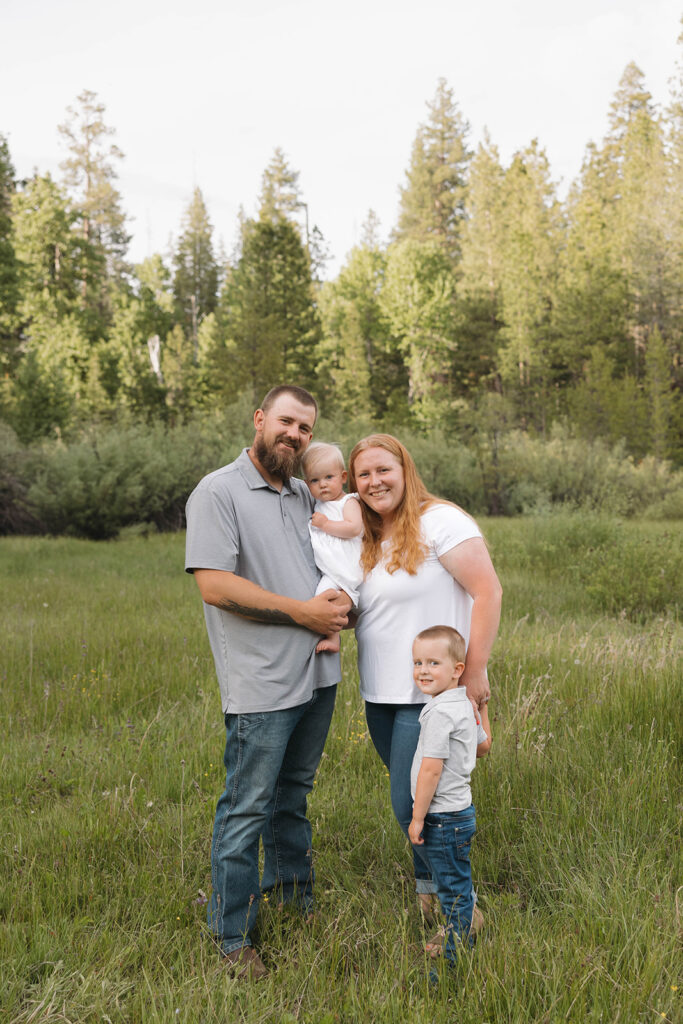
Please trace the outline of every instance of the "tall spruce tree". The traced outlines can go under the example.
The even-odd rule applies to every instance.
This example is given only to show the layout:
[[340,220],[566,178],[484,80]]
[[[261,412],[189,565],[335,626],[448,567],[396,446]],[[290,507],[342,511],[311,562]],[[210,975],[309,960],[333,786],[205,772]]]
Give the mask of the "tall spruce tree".
[[497,149],[486,134],[470,164],[465,216],[462,228],[462,257],[458,282],[457,323],[457,349],[454,357],[453,372],[458,392],[468,392],[478,387],[482,380],[493,378],[497,361],[496,356],[500,343],[504,228],[505,224],[504,197],[504,173]]
[[548,161],[544,152],[534,140],[527,149],[516,154],[506,173],[504,192],[505,220],[501,282],[501,318],[504,324],[500,334],[504,344],[499,353],[501,373],[511,395],[515,396],[523,425],[545,429],[547,415],[548,355],[556,277],[557,258],[562,239],[560,209],[550,177]]
[[236,397],[240,390],[250,391],[257,402],[274,383],[286,379],[306,387],[314,386],[320,328],[314,301],[309,257],[296,226],[283,217],[248,221],[244,224],[240,259],[229,271],[221,295],[219,317],[225,341],[214,354],[216,385],[225,397]]
[[443,424],[452,411],[453,386],[451,368],[455,346],[454,330],[455,279],[450,258],[436,239],[421,242],[408,238],[389,246],[385,278],[380,298],[381,309],[389,325],[396,348],[402,355],[408,375],[408,401],[415,420],[421,427],[430,428]]
[[18,308],[20,296],[19,287],[19,269],[12,238],[12,197],[15,191],[15,174],[7,140],[4,136],[0,135],[0,375],[8,373],[14,366],[18,357]]
[[197,186],[183,217],[182,231],[173,256],[174,269],[173,290],[175,299],[177,316],[192,347],[192,361],[196,366],[198,359],[198,337],[199,327],[203,319],[216,308],[218,284],[218,268],[213,249],[211,224],[201,191]]
[[318,372],[328,391],[324,394],[326,408],[330,411],[356,417],[362,409],[370,419],[380,420],[388,415],[397,420],[401,415],[399,407],[407,392],[407,379],[401,355],[393,344],[388,324],[381,307],[380,298],[385,276],[386,256],[379,243],[376,216],[371,212],[364,226],[362,243],[351,250],[335,281],[324,282],[318,297],[322,328]]
[[117,163],[124,157],[118,147],[109,141],[116,131],[104,122],[105,107],[94,92],[85,89],[77,98],[77,106],[67,107],[67,118],[58,128],[69,153],[61,165],[64,175],[64,181],[78,216],[88,258],[82,266],[81,291],[87,332],[93,339],[105,335],[111,315],[111,286],[121,285],[129,270],[125,258],[130,237],[127,232],[120,194],[114,184],[117,177]]
[[406,173],[406,184],[400,189],[400,204],[398,225],[394,235],[397,240],[408,238],[419,241],[436,240],[455,264],[458,260],[460,252],[460,232],[464,211],[466,174],[471,155],[466,142],[469,126],[460,113],[445,79],[440,77],[433,100],[427,104],[429,115],[425,123],[419,126],[413,146],[409,168]]

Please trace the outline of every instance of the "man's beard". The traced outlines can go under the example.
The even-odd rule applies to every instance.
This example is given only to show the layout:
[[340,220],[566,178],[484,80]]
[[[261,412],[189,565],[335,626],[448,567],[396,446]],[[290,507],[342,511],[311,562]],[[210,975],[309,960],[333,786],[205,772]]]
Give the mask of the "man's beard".
[[283,483],[288,484],[291,477],[297,473],[300,466],[302,453],[299,448],[275,448],[279,441],[285,441],[284,437],[276,437],[272,446],[268,446],[262,437],[257,437],[253,444],[254,453],[262,467],[271,475],[280,479]]

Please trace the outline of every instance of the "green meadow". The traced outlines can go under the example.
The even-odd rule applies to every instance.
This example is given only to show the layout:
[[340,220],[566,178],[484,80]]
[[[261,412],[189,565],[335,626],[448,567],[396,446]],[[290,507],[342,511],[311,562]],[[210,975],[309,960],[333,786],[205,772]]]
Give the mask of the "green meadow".
[[183,572],[183,535],[130,536],[107,542],[18,537],[0,539],[0,667],[2,738],[0,749],[0,1020],[20,1024],[118,1022],[414,1022],[418,1024],[532,1022],[645,1022],[681,1020],[683,877],[680,836],[683,801],[680,765],[682,679],[683,530],[680,523],[628,521],[575,515],[487,521],[483,524],[505,591],[503,621],[491,664],[493,749],[472,778],[479,830],[473,845],[473,871],[486,924],[475,948],[432,987],[423,948],[425,933],[411,888],[409,848],[391,817],[387,776],[369,740],[358,692],[353,634],[343,637],[343,674],[333,723],[310,804],[316,859],[318,912],[312,925],[265,902],[261,904],[259,948],[272,973],[254,986],[227,977],[205,928],[210,836],[215,802],[222,788],[224,727],[197,587]]

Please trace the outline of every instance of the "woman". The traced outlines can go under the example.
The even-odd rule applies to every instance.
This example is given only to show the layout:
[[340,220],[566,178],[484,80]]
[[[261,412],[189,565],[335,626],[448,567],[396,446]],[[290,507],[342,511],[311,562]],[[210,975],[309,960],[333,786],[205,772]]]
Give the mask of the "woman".
[[[386,434],[373,434],[357,443],[349,459],[349,488],[360,496],[364,525],[361,561],[365,576],[361,589],[356,630],[360,679],[370,737],[390,773],[392,808],[406,836],[412,815],[410,769],[419,734],[419,714],[425,699],[413,682],[411,649],[414,638],[422,629],[439,624],[453,625],[468,643],[464,678],[470,698],[478,705],[490,698],[486,666],[499,624],[502,591],[480,531],[472,518],[456,506],[431,495],[422,483],[410,454],[396,438]],[[425,916],[431,917],[436,903],[428,866],[413,846],[418,898]]]

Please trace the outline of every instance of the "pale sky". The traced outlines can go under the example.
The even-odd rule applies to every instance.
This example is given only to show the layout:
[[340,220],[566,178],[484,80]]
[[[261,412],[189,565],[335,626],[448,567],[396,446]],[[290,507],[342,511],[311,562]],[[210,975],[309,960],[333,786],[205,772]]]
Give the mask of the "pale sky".
[[214,228],[214,240],[229,252],[234,243],[239,206],[254,215],[263,170],[279,145],[299,176],[311,223],[319,226],[334,257],[327,274],[333,276],[359,238],[369,208],[375,209],[385,237],[396,221],[398,197],[418,124],[424,120],[439,77],[445,77],[470,128],[473,148],[487,128],[505,163],[536,136],[547,152],[561,196],[578,173],[587,143],[605,136],[609,106],[625,66],[635,60],[657,105],[666,107],[677,60],[683,3],[678,0],[453,0],[239,0],[0,0],[0,26],[3,42],[0,66],[0,133],[7,135],[17,175],[49,171],[58,179],[65,153],[56,128],[83,88],[97,92],[123,154],[118,184],[133,237],[129,256],[136,262],[156,251],[166,254],[196,185],[201,187]]

